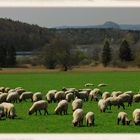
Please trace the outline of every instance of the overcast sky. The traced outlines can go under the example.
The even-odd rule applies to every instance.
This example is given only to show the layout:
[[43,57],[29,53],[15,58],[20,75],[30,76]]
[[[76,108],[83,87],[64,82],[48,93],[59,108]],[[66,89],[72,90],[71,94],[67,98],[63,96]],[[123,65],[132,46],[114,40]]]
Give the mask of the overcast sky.
[[112,21],[123,24],[140,24],[140,8],[93,8],[50,8],[46,7],[48,8],[0,8],[0,17],[3,18],[8,18],[25,22],[32,24],[38,24],[39,26],[48,27],[60,26],[67,25],[72,25],[70,26],[77,25],[93,25],[102,24],[107,21]]

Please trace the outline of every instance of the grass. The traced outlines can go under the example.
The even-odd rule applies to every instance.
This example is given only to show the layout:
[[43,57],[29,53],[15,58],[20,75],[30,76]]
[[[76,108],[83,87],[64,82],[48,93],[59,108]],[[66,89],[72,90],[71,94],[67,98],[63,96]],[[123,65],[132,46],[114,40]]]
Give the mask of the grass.
[[[117,125],[117,115],[119,111],[124,111],[121,107],[118,111],[117,107],[113,107],[111,111],[107,109],[106,113],[100,113],[96,102],[91,101],[85,102],[83,108],[85,113],[92,110],[95,114],[95,127],[87,127],[84,119],[84,127],[73,127],[71,121],[72,123],[72,116],[71,103],[69,103],[68,115],[64,116],[54,115],[54,110],[57,104],[58,103],[49,104],[49,110],[48,108],[49,116],[40,115],[36,115],[28,116],[28,110],[32,104],[29,100],[28,102],[15,103],[16,108],[18,117],[14,120],[6,119],[0,120],[0,133],[140,133],[140,126],[135,126],[132,120],[130,126]],[[85,88],[83,85],[87,82],[95,83],[96,87],[99,83],[103,82],[108,84],[108,86],[101,89],[103,91],[107,91],[120,90],[124,91],[131,90],[137,93],[140,89],[140,72],[65,72],[53,72],[55,73],[33,74],[0,74],[0,86],[5,86],[13,88],[21,86],[28,90],[33,92],[40,91],[45,95],[49,89],[55,89],[60,90],[64,87],[68,87]],[[132,113],[135,108],[140,108],[140,103],[133,103],[132,107],[126,107],[125,111],[129,114],[129,118],[133,120]]]

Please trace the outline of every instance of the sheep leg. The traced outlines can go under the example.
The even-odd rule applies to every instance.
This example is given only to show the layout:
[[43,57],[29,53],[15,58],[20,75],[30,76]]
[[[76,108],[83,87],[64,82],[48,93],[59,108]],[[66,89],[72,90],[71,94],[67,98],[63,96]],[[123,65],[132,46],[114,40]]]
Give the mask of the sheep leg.
[[123,125],[125,125],[125,119],[123,119],[122,122]]
[[42,115],[41,112],[41,110],[39,110],[40,115]]
[[117,123],[119,126],[120,119],[118,117]]
[[92,124],[94,127],[94,120],[93,118]]
[[37,112],[36,110],[36,114],[37,116]]
[[88,125],[88,120],[87,122],[87,127]]

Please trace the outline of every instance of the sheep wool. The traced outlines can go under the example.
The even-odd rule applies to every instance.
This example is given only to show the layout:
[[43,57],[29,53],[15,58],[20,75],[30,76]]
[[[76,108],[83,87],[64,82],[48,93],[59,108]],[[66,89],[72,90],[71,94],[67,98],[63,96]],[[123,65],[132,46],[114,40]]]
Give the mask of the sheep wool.
[[135,109],[133,112],[132,116],[133,114],[133,117],[135,125],[140,125],[140,109]]
[[92,112],[88,112],[85,117],[86,118],[86,122],[87,126],[89,125],[90,126],[94,126],[94,113]]
[[125,112],[120,112],[118,113],[117,122],[118,126],[120,121],[121,121],[123,125],[127,124],[128,126],[130,124],[130,120],[128,118],[128,114]]
[[75,99],[72,103],[72,110],[74,111],[79,108],[82,108],[83,104],[83,103],[82,99]]

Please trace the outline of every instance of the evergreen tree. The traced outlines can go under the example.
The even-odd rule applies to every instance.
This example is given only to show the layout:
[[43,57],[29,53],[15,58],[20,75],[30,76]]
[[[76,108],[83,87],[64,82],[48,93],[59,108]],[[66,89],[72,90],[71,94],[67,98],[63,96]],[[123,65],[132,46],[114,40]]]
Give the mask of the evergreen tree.
[[6,65],[6,49],[3,44],[0,46],[0,67],[5,67]]
[[122,61],[131,61],[132,59],[132,55],[131,50],[127,41],[125,39],[121,44],[120,48],[119,49],[119,56]]
[[102,53],[102,62],[105,68],[110,62],[111,60],[111,50],[110,45],[108,41],[105,41],[105,42]]

